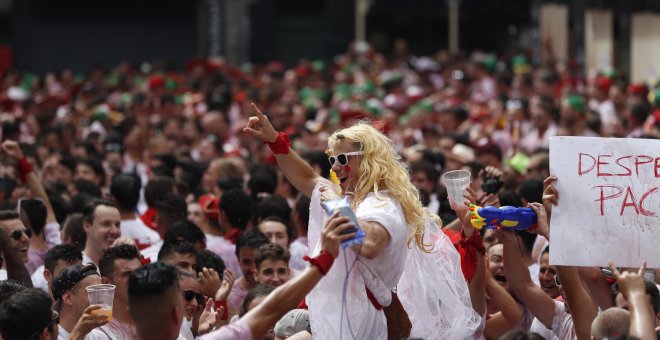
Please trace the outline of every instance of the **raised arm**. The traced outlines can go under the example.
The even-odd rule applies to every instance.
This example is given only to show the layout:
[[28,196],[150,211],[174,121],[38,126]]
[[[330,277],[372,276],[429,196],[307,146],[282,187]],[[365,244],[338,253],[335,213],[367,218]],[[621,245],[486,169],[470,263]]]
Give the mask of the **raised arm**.
[[573,320],[575,332],[578,339],[591,339],[591,325],[597,313],[597,309],[589,294],[583,286],[576,267],[568,266],[557,266],[557,271],[560,278],[562,288],[566,296],[566,300],[570,308]]
[[291,183],[298,190],[310,198],[317,182],[324,180],[321,176],[316,173],[310,165],[306,162],[295,152],[287,146],[288,140],[283,140],[281,135],[274,128],[267,118],[253,102],[252,107],[255,112],[255,116],[250,117],[246,126],[243,131],[251,134],[260,140],[270,143],[272,149],[274,145],[280,146],[285,148],[280,152],[274,152],[279,167],[284,175]]
[[534,284],[530,276],[528,268],[524,264],[522,260],[519,248],[518,241],[512,231],[502,230],[498,232],[503,245],[504,266],[508,284],[510,288],[520,301],[524,303],[532,312],[547,328],[551,328],[554,315],[555,304],[551,297],[545,293],[542,289]]
[[629,336],[638,338],[642,340],[651,340],[656,339],[655,326],[655,318],[653,314],[653,309],[650,305],[646,294],[646,290],[644,280],[644,272],[646,268],[646,262],[644,262],[637,273],[631,272],[620,273],[614,264],[610,263],[610,267],[619,285],[621,292],[629,303],[630,321]]
[[500,339],[500,337],[510,330],[516,328],[522,316],[522,311],[513,298],[509,293],[492,278],[488,277],[486,284],[486,290],[490,298],[488,302],[489,305],[500,312],[494,314],[490,319],[486,321],[486,325],[484,334],[487,339]]
[[[35,173],[32,171],[25,174],[25,181],[33,196],[42,200],[47,209],[47,223],[56,222],[56,217],[48,196],[40,180]],[[3,150],[12,158],[16,161],[17,165],[24,158],[23,154],[18,143],[7,139],[2,145]]]
[[[279,287],[268,296],[265,301],[249,312],[240,320],[246,323],[251,330],[254,339],[259,339],[285,314],[296,306],[316,284],[320,281],[324,274],[318,266],[314,265],[307,268],[303,273]],[[354,227],[354,224],[348,222],[348,218],[340,217],[335,212],[325,225],[321,236],[321,240],[323,252],[319,257],[328,256],[335,258],[339,255],[339,246],[340,242],[354,236],[354,233],[342,235],[341,232]],[[327,266],[326,271],[331,267]]]

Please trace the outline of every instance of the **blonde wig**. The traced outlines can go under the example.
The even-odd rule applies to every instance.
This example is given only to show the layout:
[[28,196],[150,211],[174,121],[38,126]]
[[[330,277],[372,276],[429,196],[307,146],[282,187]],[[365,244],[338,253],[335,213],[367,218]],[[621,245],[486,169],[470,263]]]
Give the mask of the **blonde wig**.
[[334,148],[337,142],[343,140],[354,146],[356,150],[363,152],[362,160],[358,167],[358,180],[355,185],[353,202],[354,208],[365,199],[370,192],[374,192],[377,198],[387,199],[378,194],[379,190],[389,190],[389,194],[401,204],[407,224],[412,227],[408,240],[408,247],[414,241],[419,248],[428,252],[433,245],[424,243],[424,230],[425,224],[424,219],[426,211],[420,202],[418,189],[412,184],[407,166],[401,161],[401,157],[395,151],[391,140],[366,122],[362,122],[336,132],[329,137],[328,144],[330,151],[334,153]]

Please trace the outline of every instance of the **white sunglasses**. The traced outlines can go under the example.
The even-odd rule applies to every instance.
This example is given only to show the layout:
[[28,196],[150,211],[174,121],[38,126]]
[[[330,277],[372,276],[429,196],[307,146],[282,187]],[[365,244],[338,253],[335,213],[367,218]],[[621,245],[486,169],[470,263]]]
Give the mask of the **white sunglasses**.
[[339,154],[336,156],[332,156],[328,157],[331,166],[334,166],[335,162],[340,162],[338,163],[342,166],[346,166],[348,163],[348,157],[350,156],[354,156],[363,155],[363,151],[354,151],[356,152],[343,153]]

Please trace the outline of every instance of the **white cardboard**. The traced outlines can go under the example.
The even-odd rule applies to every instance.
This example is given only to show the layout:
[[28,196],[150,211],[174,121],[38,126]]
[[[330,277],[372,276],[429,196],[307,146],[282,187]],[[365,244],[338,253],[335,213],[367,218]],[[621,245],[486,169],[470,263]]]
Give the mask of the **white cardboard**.
[[[559,178],[555,185],[559,192],[559,205],[553,207],[550,236],[550,263],[554,265],[607,266],[609,260],[622,267],[638,267],[644,259],[650,268],[660,268],[660,140],[638,139],[577,137],[553,137],[550,141],[550,173]],[[619,197],[606,198],[618,193],[621,187]]]

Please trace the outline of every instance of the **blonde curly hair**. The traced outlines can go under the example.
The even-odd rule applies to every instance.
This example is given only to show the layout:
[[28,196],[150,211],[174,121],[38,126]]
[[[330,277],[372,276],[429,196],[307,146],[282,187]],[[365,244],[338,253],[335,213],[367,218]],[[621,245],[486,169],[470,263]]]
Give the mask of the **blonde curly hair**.
[[363,157],[357,170],[359,180],[354,189],[355,195],[352,203],[355,207],[365,200],[369,193],[373,192],[380,199],[388,199],[379,194],[379,190],[389,190],[389,194],[398,201],[402,208],[407,223],[412,229],[408,238],[408,244],[410,248],[413,241],[421,249],[428,252],[432,249],[432,244],[425,244],[423,240],[425,224],[424,219],[427,213],[425,208],[421,205],[418,189],[412,184],[407,166],[396,152],[390,139],[367,123],[361,122],[333,133],[328,140],[328,147],[334,154],[334,147],[341,140],[350,143],[358,150],[363,152]]

